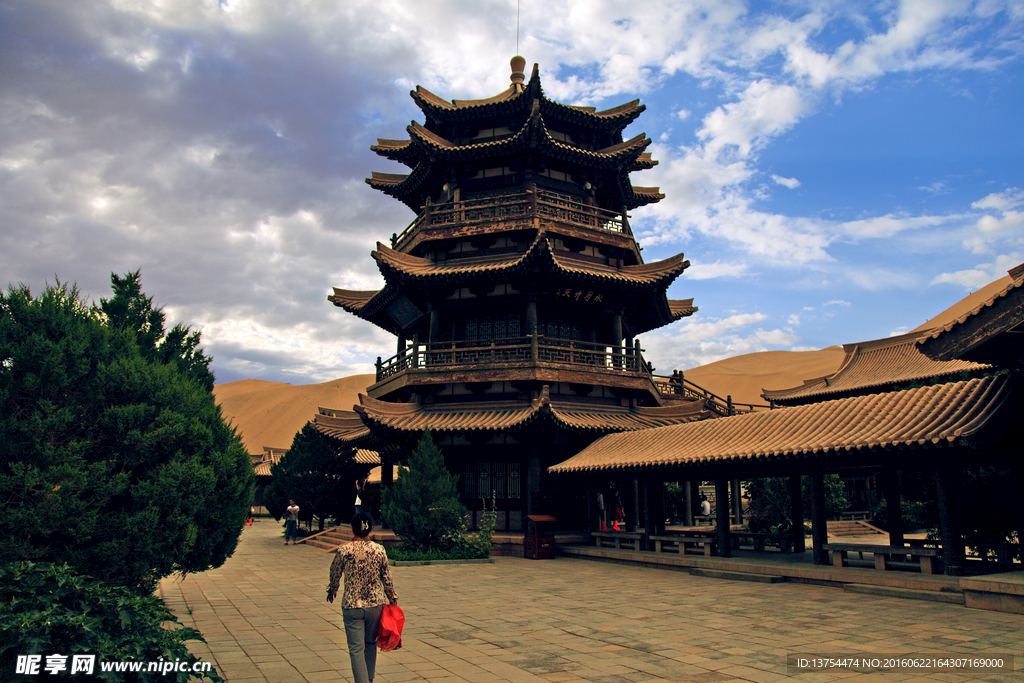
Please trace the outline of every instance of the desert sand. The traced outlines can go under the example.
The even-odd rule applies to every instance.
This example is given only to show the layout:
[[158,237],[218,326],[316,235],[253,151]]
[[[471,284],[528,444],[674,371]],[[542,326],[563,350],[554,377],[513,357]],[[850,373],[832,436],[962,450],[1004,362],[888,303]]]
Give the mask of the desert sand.
[[367,374],[345,377],[319,384],[295,385],[252,379],[237,381],[214,386],[214,395],[228,421],[237,428],[249,453],[254,454],[262,453],[264,447],[289,448],[296,433],[316,415],[319,407],[350,409],[358,402],[358,395],[375,382],[375,376]]

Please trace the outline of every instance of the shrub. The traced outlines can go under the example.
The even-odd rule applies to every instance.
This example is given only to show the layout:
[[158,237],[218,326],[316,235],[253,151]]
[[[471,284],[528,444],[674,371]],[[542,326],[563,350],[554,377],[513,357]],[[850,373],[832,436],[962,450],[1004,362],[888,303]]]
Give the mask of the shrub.
[[[757,479],[743,482],[747,497],[750,501],[748,526],[752,532],[781,533],[785,534],[792,528],[791,509],[791,501],[788,477]],[[836,519],[848,508],[844,485],[837,474],[824,475],[825,518]],[[802,506],[804,511],[810,510],[810,478],[804,475],[801,485]]]
[[493,544],[493,536],[497,518],[495,495],[492,491],[491,507],[488,511],[486,501],[483,501],[483,513],[480,520],[478,532],[468,532],[463,521],[453,537],[452,542],[453,549],[466,554],[471,558],[477,558],[484,559],[489,557]]
[[[204,674],[179,672],[101,673],[100,662],[123,662],[180,661],[190,666],[200,660],[188,652],[185,642],[195,640],[204,641],[198,631],[187,627],[165,628],[166,623],[176,624],[177,620],[160,600],[150,595],[141,595],[123,587],[111,586],[75,572],[70,566],[47,563],[15,562],[0,565],[0,668],[2,680],[15,680],[17,655],[41,655],[54,654],[67,656],[67,669],[61,677],[79,678],[78,674],[70,676],[71,656],[77,654],[96,655],[93,676],[109,681],[175,681],[185,683],[195,675],[215,682],[224,680],[213,671]],[[49,679],[49,675],[25,676],[24,680]]]
[[401,469],[399,478],[383,491],[383,516],[387,523],[409,549],[442,548],[446,541],[458,533],[467,512],[464,505],[459,501],[456,486],[458,478],[445,468],[442,453],[434,443],[429,430],[425,430],[420,440],[408,460],[408,467]]

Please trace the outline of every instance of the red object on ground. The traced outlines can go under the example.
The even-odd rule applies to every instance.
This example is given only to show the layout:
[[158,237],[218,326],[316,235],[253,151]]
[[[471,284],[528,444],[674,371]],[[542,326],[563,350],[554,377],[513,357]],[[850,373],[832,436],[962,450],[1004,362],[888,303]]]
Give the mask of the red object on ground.
[[381,651],[385,652],[401,648],[401,634],[405,619],[403,611],[398,605],[386,604],[383,610],[378,629],[377,644]]

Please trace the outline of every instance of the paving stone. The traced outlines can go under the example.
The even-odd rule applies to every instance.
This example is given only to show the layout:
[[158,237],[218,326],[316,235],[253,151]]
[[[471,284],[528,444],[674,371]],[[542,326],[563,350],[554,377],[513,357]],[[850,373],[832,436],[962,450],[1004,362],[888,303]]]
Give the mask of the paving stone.
[[[1024,680],[1024,616],[975,610],[955,605],[846,593],[839,589],[793,583],[759,584],[703,578],[680,572],[595,562],[572,557],[539,562],[501,556],[488,565],[432,565],[391,569],[407,620],[402,650],[378,654],[376,683],[428,680],[437,683],[572,683],[622,683],[747,681],[765,683],[792,678],[800,683],[873,680],[939,682]],[[161,582],[160,593],[182,624],[202,631],[209,643],[190,643],[190,650],[213,664],[230,683],[352,680],[339,604],[326,604],[325,594],[331,555],[305,546],[282,546],[278,525],[263,519],[245,529],[235,554],[219,569]],[[786,654],[825,656],[924,654],[1015,655],[1017,672],[791,672],[786,665]]]

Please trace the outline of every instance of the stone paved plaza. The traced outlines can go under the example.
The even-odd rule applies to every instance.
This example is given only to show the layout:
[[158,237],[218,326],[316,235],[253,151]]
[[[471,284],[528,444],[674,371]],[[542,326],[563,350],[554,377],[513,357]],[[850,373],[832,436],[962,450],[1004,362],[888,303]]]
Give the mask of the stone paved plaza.
[[[834,680],[932,681],[1024,681],[1024,616],[968,609],[962,606],[847,593],[839,589],[789,583],[761,584],[696,577],[680,571],[633,567],[567,557],[542,562],[497,556],[493,564],[416,566],[391,568],[406,620],[402,650],[378,654],[377,683],[426,680],[437,683],[537,682],[745,681],[768,682],[791,678],[804,683]],[[340,607],[324,600],[332,554],[304,545],[284,547],[280,524],[264,517],[245,529],[235,555],[220,569],[162,582],[159,592],[183,624],[199,628],[209,643],[193,648],[204,660],[212,661],[229,683],[351,681]],[[1016,671],[936,673],[907,670],[895,672],[800,672],[787,667],[787,654],[839,657],[903,655],[981,656],[1014,654]]]

